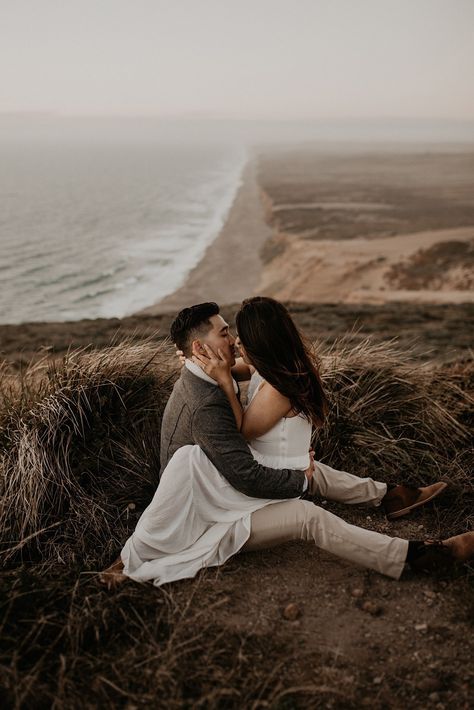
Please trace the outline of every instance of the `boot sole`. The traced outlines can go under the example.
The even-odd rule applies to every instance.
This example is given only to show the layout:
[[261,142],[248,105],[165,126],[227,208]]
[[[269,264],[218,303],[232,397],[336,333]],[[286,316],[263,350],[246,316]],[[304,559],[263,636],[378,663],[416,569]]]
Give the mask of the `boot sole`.
[[407,514],[413,510],[431,501],[441,493],[448,487],[448,483],[441,482],[442,484],[432,495],[425,499],[421,501],[415,503],[405,508],[395,512],[386,515],[387,519],[391,520],[399,518]]

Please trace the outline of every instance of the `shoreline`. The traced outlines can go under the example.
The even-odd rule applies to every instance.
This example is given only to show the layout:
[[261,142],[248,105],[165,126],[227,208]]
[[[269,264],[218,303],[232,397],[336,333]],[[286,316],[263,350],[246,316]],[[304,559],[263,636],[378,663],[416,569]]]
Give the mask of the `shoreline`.
[[242,181],[237,191],[224,224],[216,239],[209,244],[203,256],[196,266],[189,272],[182,286],[156,303],[137,312],[132,315],[155,315],[177,311],[191,304],[208,301],[216,301],[219,305],[238,302],[252,295],[260,282],[263,268],[261,250],[266,241],[273,236],[273,229],[265,222],[264,209],[260,196],[261,190],[256,178],[257,164],[256,156],[250,156],[242,171]]

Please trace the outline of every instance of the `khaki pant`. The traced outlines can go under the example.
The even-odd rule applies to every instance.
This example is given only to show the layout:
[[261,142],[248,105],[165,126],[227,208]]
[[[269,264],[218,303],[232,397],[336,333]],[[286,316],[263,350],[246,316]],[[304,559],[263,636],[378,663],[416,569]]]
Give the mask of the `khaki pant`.
[[[319,547],[349,561],[377,571],[398,580],[404,568],[408,547],[408,541],[374,532],[347,523],[335,515],[309,501],[298,499],[294,499],[268,505],[251,514],[251,534],[244,547],[245,551],[265,548],[294,540],[312,541]],[[367,503],[374,506],[379,505],[387,489],[386,484],[374,481],[369,478],[361,478],[342,471],[338,471],[319,462],[315,462],[315,472],[309,487],[310,494],[349,504]]]

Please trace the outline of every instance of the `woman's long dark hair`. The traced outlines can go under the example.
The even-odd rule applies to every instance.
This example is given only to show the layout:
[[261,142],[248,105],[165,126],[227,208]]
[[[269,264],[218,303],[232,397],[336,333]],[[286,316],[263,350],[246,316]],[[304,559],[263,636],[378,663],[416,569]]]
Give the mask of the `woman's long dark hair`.
[[263,378],[290,400],[294,412],[304,414],[316,426],[322,426],[328,409],[328,405],[318,370],[317,362],[309,344],[298,330],[286,308],[276,300],[266,297],[255,297],[244,300],[236,316],[237,332],[251,362]]

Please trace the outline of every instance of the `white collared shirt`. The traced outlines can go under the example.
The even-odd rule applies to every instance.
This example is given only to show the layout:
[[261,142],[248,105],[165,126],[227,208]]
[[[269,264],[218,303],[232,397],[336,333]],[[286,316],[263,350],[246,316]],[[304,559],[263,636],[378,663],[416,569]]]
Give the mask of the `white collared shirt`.
[[[218,387],[218,382],[211,377],[198,365],[191,360],[186,357],[185,365],[189,371],[198,377]],[[238,393],[238,386],[235,380],[233,379],[234,392]]]

